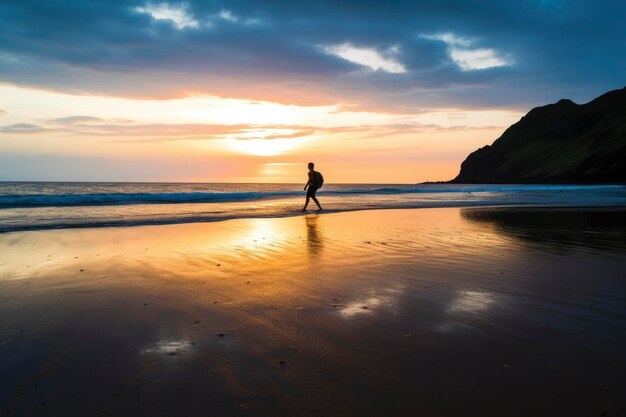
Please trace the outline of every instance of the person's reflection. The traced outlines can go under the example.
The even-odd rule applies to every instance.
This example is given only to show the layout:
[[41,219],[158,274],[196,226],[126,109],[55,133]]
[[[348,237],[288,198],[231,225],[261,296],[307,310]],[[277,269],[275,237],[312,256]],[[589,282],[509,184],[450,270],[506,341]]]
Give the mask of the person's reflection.
[[323,238],[318,226],[318,221],[319,215],[314,214],[310,215],[304,216],[306,224],[307,236],[307,247],[310,257],[317,257],[323,249]]

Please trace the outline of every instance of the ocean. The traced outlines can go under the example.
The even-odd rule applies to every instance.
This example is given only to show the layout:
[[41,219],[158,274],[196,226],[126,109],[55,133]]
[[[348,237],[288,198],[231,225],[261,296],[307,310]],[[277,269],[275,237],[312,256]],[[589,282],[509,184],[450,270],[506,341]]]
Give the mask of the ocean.
[[[238,218],[282,217],[300,215],[305,195],[302,184],[177,183],[95,183],[41,182],[0,182],[0,233],[28,230],[91,227],[149,225],[215,221]],[[470,185],[448,184],[326,184],[317,193],[325,212],[336,212],[373,209],[444,207],[515,206],[557,207],[626,207],[626,186],[620,185]],[[311,201],[310,212],[317,207]]]

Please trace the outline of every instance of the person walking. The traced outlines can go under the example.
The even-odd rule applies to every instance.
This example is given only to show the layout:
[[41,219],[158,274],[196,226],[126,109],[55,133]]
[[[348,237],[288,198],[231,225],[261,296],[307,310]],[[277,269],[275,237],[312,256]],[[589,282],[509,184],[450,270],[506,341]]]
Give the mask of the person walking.
[[323,210],[319,202],[316,197],[316,191],[322,187],[324,181],[323,177],[321,173],[314,170],[314,163],[309,161],[308,166],[308,180],[304,188],[307,192],[304,207],[301,211],[305,212],[309,203],[310,199],[314,199],[313,200],[320,210]]

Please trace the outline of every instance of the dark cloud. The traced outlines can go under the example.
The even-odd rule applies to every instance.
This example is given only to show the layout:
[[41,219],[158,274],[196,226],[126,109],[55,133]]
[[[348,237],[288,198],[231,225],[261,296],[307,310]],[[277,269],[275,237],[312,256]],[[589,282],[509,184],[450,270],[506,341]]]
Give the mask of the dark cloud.
[[[509,107],[524,108],[565,97],[584,102],[610,89],[623,87],[626,70],[626,5],[620,1],[571,2],[563,0],[519,0],[363,1],[187,1],[186,11],[197,27],[177,27],[172,21],[155,19],[136,10],[147,5],[146,1],[116,0],[30,1],[0,2],[0,82],[55,89],[72,93],[92,93],[133,97],[175,97],[198,93],[306,104],[343,104],[354,107],[410,111],[432,107]],[[450,43],[422,36],[449,33],[467,42],[467,50],[490,50],[497,56],[506,57],[513,65],[465,71],[452,59]],[[398,74],[375,71],[325,52],[323,46],[344,44],[376,50],[384,57],[401,63],[407,72]]]

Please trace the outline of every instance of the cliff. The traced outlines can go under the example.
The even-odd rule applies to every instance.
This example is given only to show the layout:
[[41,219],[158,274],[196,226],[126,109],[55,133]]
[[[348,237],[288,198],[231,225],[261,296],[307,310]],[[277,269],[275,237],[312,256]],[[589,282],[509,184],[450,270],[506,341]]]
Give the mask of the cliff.
[[508,128],[492,145],[488,145],[470,154],[462,164],[459,175],[451,183],[626,183],[626,88],[609,92],[588,103],[579,105],[569,100],[561,100],[556,103],[533,109],[518,122]]

